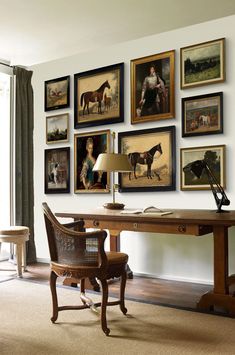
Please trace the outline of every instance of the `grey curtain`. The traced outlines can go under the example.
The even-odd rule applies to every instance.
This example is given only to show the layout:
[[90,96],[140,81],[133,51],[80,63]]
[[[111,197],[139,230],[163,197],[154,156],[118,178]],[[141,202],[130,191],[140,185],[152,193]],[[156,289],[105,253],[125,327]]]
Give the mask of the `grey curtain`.
[[15,115],[16,120],[15,125],[15,168],[16,174],[15,179],[16,187],[15,185],[16,207],[16,225],[22,225],[30,227],[30,238],[26,248],[27,262],[30,263],[36,262],[36,252],[34,240],[34,197],[33,174],[33,131],[34,127],[33,106],[33,91],[31,83],[31,80],[33,72],[19,67],[14,67],[14,73],[16,77],[16,111]]

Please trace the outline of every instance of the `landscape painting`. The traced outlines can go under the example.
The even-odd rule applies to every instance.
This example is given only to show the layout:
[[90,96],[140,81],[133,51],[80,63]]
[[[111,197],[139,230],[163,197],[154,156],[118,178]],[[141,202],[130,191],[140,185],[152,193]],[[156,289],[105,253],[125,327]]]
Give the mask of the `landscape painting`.
[[123,85],[124,73],[124,63],[114,65],[92,70],[86,72],[75,74],[74,79],[74,128],[89,127],[98,125],[122,122],[124,119],[124,100],[124,89]]
[[222,187],[225,188],[225,145],[220,145],[216,146],[209,146],[186,148],[181,148],[181,190],[210,190],[210,186],[207,175],[204,170],[200,178],[196,177],[194,173],[189,170],[190,169],[183,170],[187,165],[195,161],[200,160],[205,160],[213,174],[215,178]]
[[119,174],[119,180],[120,192],[153,191],[160,191],[175,190],[175,126],[157,128],[133,131],[122,132],[118,134],[118,138],[119,152],[128,155],[129,160],[133,170],[132,172]]
[[185,88],[208,84],[211,84],[225,81],[225,39],[223,38],[221,39],[215,40],[199,44],[181,48],[181,89]]
[[69,107],[70,103],[70,79],[69,75],[64,77],[58,78],[57,79],[49,80],[45,82],[45,111],[55,110],[58,109],[65,108]]
[[56,143],[67,142],[68,140],[68,136],[69,118],[69,114],[64,114],[46,117],[46,142],[47,144]]
[[217,93],[209,94],[185,98],[182,99],[182,136],[184,137],[204,135],[223,133],[223,95],[222,91]]

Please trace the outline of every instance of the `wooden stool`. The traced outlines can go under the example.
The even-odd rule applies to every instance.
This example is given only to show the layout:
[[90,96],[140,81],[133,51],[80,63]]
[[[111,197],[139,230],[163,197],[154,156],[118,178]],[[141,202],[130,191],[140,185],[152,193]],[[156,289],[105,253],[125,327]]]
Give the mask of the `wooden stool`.
[[13,243],[16,245],[16,249],[17,271],[17,275],[18,277],[22,277],[22,264],[25,272],[26,264],[26,253],[25,242],[29,240],[29,228],[24,226],[12,226],[2,229],[0,229],[0,243],[3,242]]

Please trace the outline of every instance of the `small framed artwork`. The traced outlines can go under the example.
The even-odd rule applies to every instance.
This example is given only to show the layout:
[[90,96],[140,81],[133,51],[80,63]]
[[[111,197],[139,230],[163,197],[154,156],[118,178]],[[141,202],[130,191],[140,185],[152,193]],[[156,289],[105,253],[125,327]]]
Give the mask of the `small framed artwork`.
[[181,89],[210,84],[221,82],[225,81],[225,38],[219,39],[202,43],[185,47],[180,49],[181,73]]
[[118,134],[118,145],[120,153],[127,154],[133,170],[132,172],[119,174],[119,180],[120,192],[163,191],[175,190],[175,126],[157,128],[122,132]]
[[65,147],[61,148],[49,149],[45,150],[45,194],[64,193],[70,193],[70,147]]
[[183,168],[193,162],[199,160],[206,160],[206,161],[219,184],[225,189],[225,145],[218,145],[216,146],[208,146],[187,148],[183,148],[180,150],[181,154],[181,190],[210,190],[210,186],[206,172],[202,172],[200,178],[196,177],[190,170],[184,171]]
[[110,175],[105,172],[93,172],[93,168],[95,164],[97,158],[100,153],[106,153],[110,152],[110,130],[105,130],[101,131],[91,132],[86,133],[76,134],[74,136],[74,193],[108,193],[110,190]]
[[174,76],[175,74],[175,51],[171,50],[166,52],[141,58],[132,60],[131,63],[131,122],[132,124],[165,119],[174,118],[175,112]]
[[58,78],[51,80],[45,81],[45,89],[44,87],[45,95],[45,111],[49,111],[69,107],[70,103],[70,76],[66,76],[64,77]]
[[216,93],[184,98],[182,100],[182,137],[196,136],[203,135],[216,134],[223,133],[223,93],[221,92]]
[[50,116],[46,117],[46,143],[49,144],[55,143],[68,142],[69,126],[69,115],[67,112],[66,114],[62,114],[53,116]]
[[80,73],[74,75],[74,128],[89,127],[93,126],[120,122],[124,121],[124,63],[117,64]]

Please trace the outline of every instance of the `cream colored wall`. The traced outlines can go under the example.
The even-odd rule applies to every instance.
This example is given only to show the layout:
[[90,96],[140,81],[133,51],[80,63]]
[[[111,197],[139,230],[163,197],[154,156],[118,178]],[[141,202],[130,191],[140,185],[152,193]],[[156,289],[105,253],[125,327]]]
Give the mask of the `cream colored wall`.
[[[86,209],[92,206],[100,206],[111,199],[111,195],[77,195],[73,193],[73,134],[79,132],[86,132],[108,128],[117,132],[172,125],[176,125],[176,154],[177,158],[176,191],[162,192],[130,193],[118,194],[117,199],[124,203],[129,207],[135,207],[145,205],[153,205],[165,208],[203,208],[214,209],[215,205],[213,197],[210,191],[186,192],[180,191],[179,172],[180,160],[179,151],[181,147],[201,146],[205,145],[226,144],[227,154],[226,172],[227,178],[227,194],[231,201],[231,209],[235,209],[235,186],[234,182],[235,162],[234,158],[235,146],[235,124],[234,120],[235,110],[235,34],[234,27],[235,15],[225,18],[123,43],[92,52],[77,55],[30,67],[34,71],[33,79],[35,110],[34,154],[35,164],[34,176],[35,194],[35,235],[38,260],[47,260],[49,256],[41,207],[42,202],[47,201],[53,211],[76,211],[77,206],[82,206]],[[134,272],[146,274],[164,278],[202,282],[213,282],[213,243],[211,235],[200,237],[123,232],[121,236],[121,250],[129,254],[130,266]],[[130,125],[130,60],[136,58],[171,50],[176,49],[175,78],[175,96],[176,114],[174,119],[135,125]],[[73,74],[117,63],[125,62],[125,122],[123,123],[77,130],[73,130]],[[48,114],[44,112],[44,81],[71,74],[71,109],[52,111],[51,115],[56,113],[69,112],[70,116],[70,139],[68,144],[57,144],[53,147],[71,146],[71,194],[44,195],[44,149],[49,148],[45,143],[45,118]],[[225,83],[212,85],[184,90],[180,90],[180,47],[215,39],[226,36],[226,64],[227,78]],[[209,93],[223,90],[224,96],[224,134],[185,138],[181,138],[181,98],[196,95]],[[235,273],[235,229],[230,229],[230,270]]]

